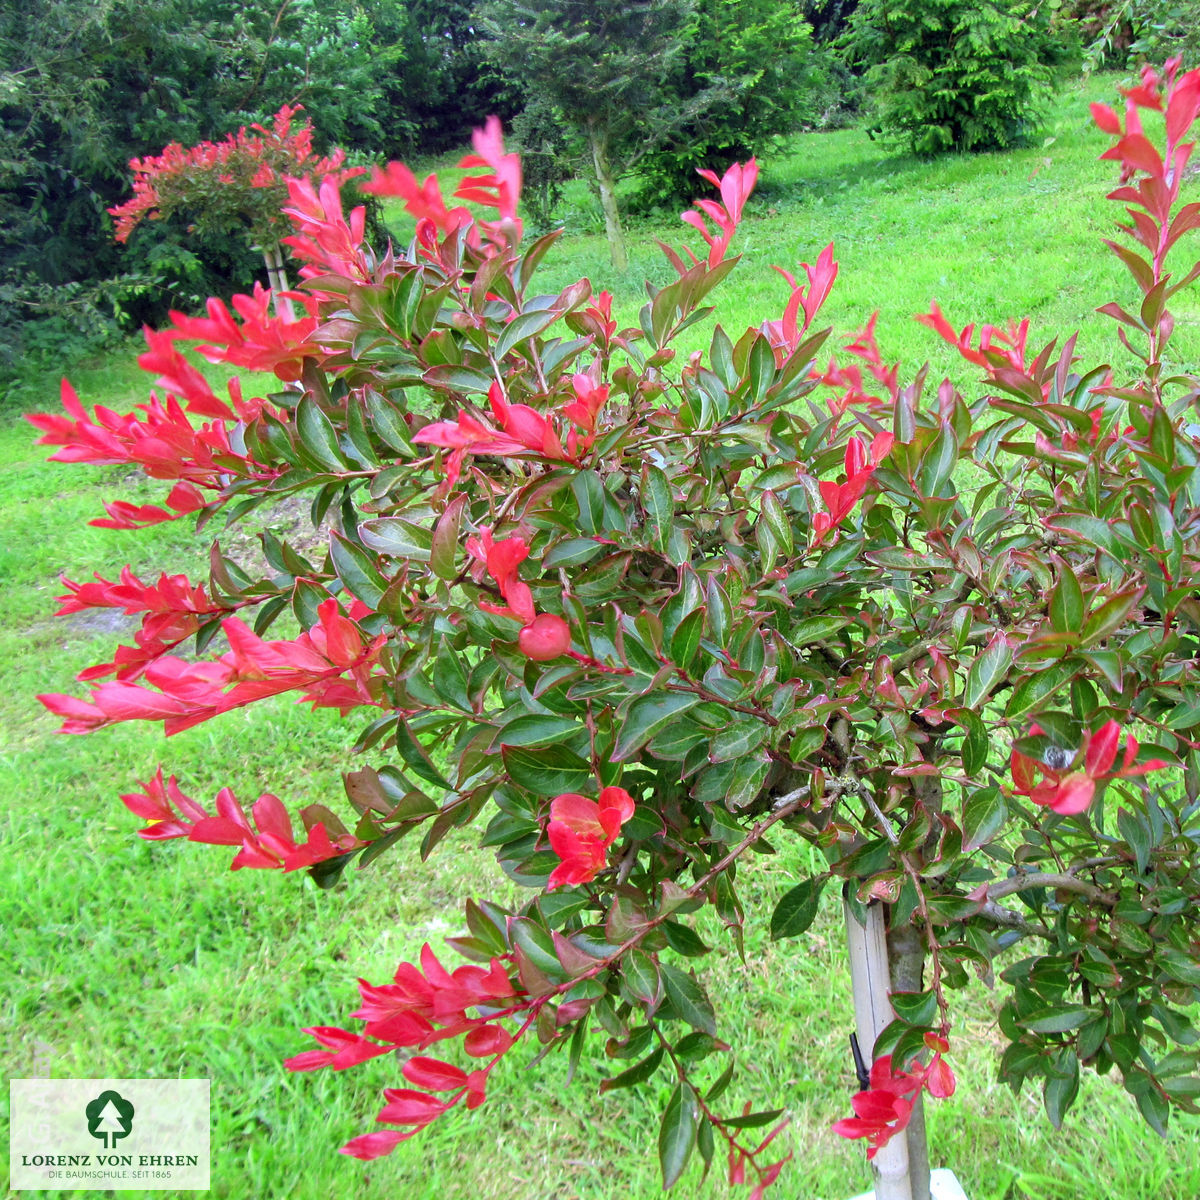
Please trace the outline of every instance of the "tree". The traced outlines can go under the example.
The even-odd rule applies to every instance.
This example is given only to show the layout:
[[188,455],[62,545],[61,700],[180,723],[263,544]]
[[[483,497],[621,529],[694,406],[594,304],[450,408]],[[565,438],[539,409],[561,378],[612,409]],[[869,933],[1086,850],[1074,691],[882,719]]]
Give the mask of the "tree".
[[321,159],[313,153],[313,125],[308,119],[298,131],[292,129],[296,108],[285,105],[276,115],[270,127],[255,124],[249,131],[243,127],[219,143],[205,142],[186,149],[176,142],[166,147],[160,155],[132,160],[134,196],[108,211],[115,221],[117,242],[126,242],[143,219],[167,219],[183,214],[190,220],[189,231],[202,239],[233,234],[244,236],[252,249],[261,253],[280,314],[291,317],[290,303],[282,296],[288,289],[281,239],[290,228],[284,215],[288,178],[331,179],[339,183],[365,172],[365,168],[343,169],[345,154],[339,150]]
[[1047,99],[1057,66],[1075,54],[1076,40],[1068,24],[1054,21],[1054,7],[1021,0],[920,0],[917,4],[895,0],[861,0],[852,14],[843,44],[853,65],[866,69],[865,88],[879,128],[903,141],[916,154],[933,154],[949,150],[993,150],[1018,144],[1035,127],[1039,103]]
[[722,170],[734,161],[746,161],[776,135],[790,133],[806,120],[820,116],[813,103],[825,70],[813,50],[811,34],[801,6],[766,0],[696,0],[696,31],[665,82],[679,103],[690,103],[715,92],[721,95],[720,103],[705,103],[696,117],[673,129],[658,148],[647,153],[640,166],[644,196],[658,203],[684,203],[693,195],[697,168]]
[[531,100],[554,109],[585,139],[591,174],[600,198],[613,264],[619,271],[627,270],[627,256],[615,190],[617,182],[674,132],[731,93],[724,83],[699,88],[690,98],[679,98],[668,82],[694,36],[696,23],[693,0],[508,0],[494,0],[477,8],[478,23],[491,39],[483,51],[507,77],[520,80]]
[[[1200,73],[1171,64],[1127,90],[1125,113],[1093,106],[1121,172],[1122,240],[1109,243],[1132,276],[1132,303],[1105,303],[1135,368],[1078,361],[1074,337],[1031,343],[1029,322],[955,328],[935,303],[921,320],[981,373],[973,397],[883,360],[871,319],[829,360],[819,315],[839,272],[832,246],[790,275],[782,311],[733,337],[716,323],[705,351],[689,349],[737,260],[729,254],[756,172],[753,162],[707,178],[721,193],[684,217],[699,238],[625,329],[586,279],[541,296],[532,282],[556,235],[522,245],[519,162],[504,150],[497,121],[478,131],[454,200],[398,162],[374,172],[367,190],[401,199],[418,222],[409,248],[376,253],[363,243],[363,211],[344,212],[335,182],[291,181],[288,210],[309,296],[303,321],[177,315],[140,360],[162,393],[128,414],[86,408],[64,383],[64,412],[30,417],[61,460],[131,465],[173,485],[161,506],[111,502],[97,524],[123,529],[227,511],[233,520],[297,492],[331,525],[325,552],[307,553],[264,530],[261,574],[212,547],[210,578],[64,580],[61,613],[115,607],[143,617],[133,643],[82,674],[89,694],[40,697],[72,735],[131,720],[161,721],[174,734],[281,692],[361,719],[357,746],[373,760],[344,777],[351,823],[320,805],[293,816],[272,792],[246,806],[226,787],[208,808],[161,771],[121,799],[146,825],[142,837],[234,847],[233,868],[308,870],[323,884],[414,836],[427,857],[450,832],[487,820],[482,838],[526,896],[509,911],[485,899],[469,901],[452,971],[428,944],[386,983],[359,982],[358,1028],[318,1025],[291,1070],[339,1069],[398,1051],[403,1082],[345,1153],[376,1159],[457,1106],[480,1109],[503,1059],[533,1046],[614,1060],[604,1091],[670,1076],[658,1147],[665,1186],[723,1145],[732,1179],[760,1196],[784,1168],[779,1112],[727,1099],[735,1068],[698,970],[711,949],[691,918],[709,907],[739,951],[746,919],[768,920],[775,939],[803,937],[829,891],[840,891],[851,949],[863,1086],[836,1131],[867,1143],[879,1200],[910,1200],[928,1186],[920,1103],[951,1095],[955,992],[1017,944],[1024,956],[1000,973],[1001,1076],[1016,1088],[1036,1079],[1056,1127],[1077,1098],[1081,1069],[1115,1070],[1150,1126],[1164,1132],[1173,1112],[1196,1113],[1200,1040],[1188,1010],[1200,1000],[1200,602],[1200,432],[1193,418],[1200,382],[1170,363],[1173,297],[1200,275],[1178,251],[1200,229],[1200,206],[1180,198],[1200,103]],[[757,914],[738,889],[741,862],[790,835],[819,849],[825,865]],[[181,349],[192,342],[205,358],[301,380],[303,394],[218,396]],[[460,1040],[470,1070],[426,1052]],[[1155,143],[1142,130],[1142,112],[1166,112]],[[266,640],[285,612],[303,632]],[[228,649],[201,657],[219,628]]]
[[492,113],[507,121],[521,110],[522,95],[519,78],[502,75],[485,59],[482,43],[472,18],[473,0],[376,0],[370,14],[378,37],[385,42],[395,40],[401,49],[401,58],[394,72],[381,78],[386,113],[379,150],[388,155],[417,152],[434,155],[459,147],[469,139],[470,132]]

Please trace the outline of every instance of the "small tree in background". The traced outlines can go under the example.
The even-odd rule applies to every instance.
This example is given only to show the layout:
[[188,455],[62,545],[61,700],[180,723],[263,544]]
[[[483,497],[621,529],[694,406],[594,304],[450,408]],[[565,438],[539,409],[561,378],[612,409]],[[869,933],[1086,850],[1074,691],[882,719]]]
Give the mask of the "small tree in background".
[[842,44],[851,63],[866,70],[866,98],[880,130],[899,139],[918,155],[952,150],[991,150],[1017,145],[1036,128],[1039,104],[1048,99],[1056,67],[1073,53],[1075,38],[1068,25],[1054,22],[1055,6],[1024,0],[916,0],[862,0],[852,14]]
[[551,108],[584,137],[588,173],[598,192],[614,268],[623,272],[628,262],[615,185],[670,136],[732,94],[732,88],[722,80],[699,87],[683,98],[669,85],[696,33],[693,0],[493,0],[477,8],[478,20],[491,39],[484,52],[508,77],[521,80],[528,97],[543,109]]
[[[1138,365],[1130,378],[1076,358],[1074,336],[1032,343],[1030,324],[954,328],[935,303],[922,320],[982,373],[974,398],[884,361],[872,318],[834,352],[817,318],[838,274],[832,246],[785,278],[780,311],[734,336],[716,323],[703,350],[677,355],[676,339],[709,318],[758,169],[753,161],[707,177],[721,193],[684,215],[694,246],[665,252],[675,274],[624,328],[586,279],[543,295],[532,284],[555,235],[522,245],[519,160],[504,152],[497,121],[479,133],[454,205],[398,162],[375,172],[366,190],[401,198],[418,221],[410,247],[378,253],[363,244],[363,210],[344,213],[337,181],[288,180],[289,245],[304,264],[305,319],[287,323],[249,302],[151,334],[141,362],[165,391],[129,414],[86,409],[64,381],[64,413],[31,417],[61,460],[135,465],[173,485],[162,506],[111,502],[99,524],[126,529],[225,509],[234,520],[286,495],[307,494],[330,535],[316,555],[262,533],[266,571],[250,574],[214,545],[210,578],[64,580],[61,613],[115,607],[143,617],[133,643],[83,673],[89,695],[41,697],[69,734],[145,719],[176,733],[281,692],[358,718],[363,767],[344,776],[351,820],[313,805],[294,818],[271,792],[246,806],[226,787],[208,808],[161,771],[122,798],[150,837],[229,846],[235,868],[308,869],[323,884],[415,837],[427,857],[451,831],[487,822],[481,838],[526,896],[511,909],[469,901],[452,971],[429,945],[385,982],[360,982],[354,1029],[319,1024],[291,1070],[339,1069],[392,1053],[405,1086],[387,1090],[374,1127],[342,1147],[359,1159],[381,1157],[453,1108],[480,1109],[509,1055],[594,1054],[611,1064],[604,1091],[669,1077],[658,1148],[665,1187],[677,1182],[693,1153],[760,1197],[783,1169],[780,1111],[733,1099],[734,1059],[698,972],[711,948],[694,917],[707,908],[738,952],[746,920],[768,921],[777,940],[805,936],[826,894],[842,892],[863,1064],[860,1090],[836,1132],[866,1142],[880,1200],[920,1200],[929,1189],[920,1100],[950,1095],[956,994],[973,972],[1000,984],[1001,1076],[1016,1089],[1037,1080],[1055,1126],[1077,1099],[1082,1067],[1115,1072],[1153,1129],[1200,1104],[1200,764],[1200,434],[1197,378],[1172,372],[1170,300],[1200,274],[1178,251],[1200,227],[1200,204],[1180,200],[1200,82],[1173,62],[1126,92],[1125,114],[1093,106],[1121,170],[1122,240],[1108,243],[1131,272],[1133,303],[1103,305]],[[825,867],[790,885],[769,914],[747,912],[739,877],[744,859],[791,835],[819,849]],[[301,380],[301,393],[217,396],[179,347],[194,340],[204,357]],[[1141,120],[1165,110],[1165,133],[1152,142]],[[285,613],[301,632],[266,640]]]
[[639,167],[643,200],[674,204],[688,201],[693,193],[696,170],[706,168],[722,171],[731,163],[763,152],[773,137],[794,131],[804,120],[815,120],[820,114],[815,102],[825,80],[826,68],[814,53],[811,32],[800,6],[768,0],[696,0],[696,30],[666,83],[681,101],[691,100],[715,88],[729,91],[718,104],[707,105],[696,117],[669,134],[662,146],[646,155]]
[[270,128],[258,124],[241,129],[219,142],[204,142],[189,148],[173,142],[160,155],[131,160],[134,197],[108,210],[115,221],[115,240],[124,243],[143,219],[160,220],[181,216],[190,221],[189,232],[201,237],[244,235],[252,249],[261,251],[276,303],[290,317],[291,311],[284,294],[288,286],[280,240],[291,230],[285,212],[288,178],[331,179],[339,183],[364,172],[365,168],[344,168],[345,154],[340,149],[325,157],[317,157],[312,148],[313,126],[308,118],[298,131],[291,127],[298,108],[285,105],[276,115]]

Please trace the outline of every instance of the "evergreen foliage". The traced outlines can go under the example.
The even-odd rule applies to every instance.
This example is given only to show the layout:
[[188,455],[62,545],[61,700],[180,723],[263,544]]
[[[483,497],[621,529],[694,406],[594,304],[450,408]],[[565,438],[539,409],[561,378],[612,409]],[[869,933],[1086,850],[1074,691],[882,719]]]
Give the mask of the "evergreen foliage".
[[1036,130],[1040,103],[1048,96],[1058,66],[1073,56],[1076,38],[1069,25],[1054,20],[1054,6],[1021,0],[863,0],[854,12],[842,43],[853,65],[864,68],[866,89],[878,129],[899,139],[918,155],[952,150],[992,150],[1018,145]]
[[615,183],[678,132],[734,96],[736,88],[724,79],[701,81],[690,95],[680,95],[669,81],[686,68],[686,48],[694,41],[699,20],[693,0],[490,0],[476,9],[479,22],[491,40],[484,51],[505,77],[521,79],[529,101],[556,110],[566,124],[582,133],[592,178],[599,193],[614,264],[623,271],[626,262],[623,235],[615,197]]
[[682,104],[715,91],[722,95],[721,103],[708,105],[694,118],[675,130],[660,148],[647,155],[638,172],[644,179],[643,197],[660,203],[686,202],[695,193],[697,168],[721,171],[733,162],[761,152],[770,138],[790,132],[803,122],[815,122],[822,112],[821,94],[829,82],[830,63],[813,53],[812,35],[801,4],[767,0],[697,0],[696,29],[668,83]]

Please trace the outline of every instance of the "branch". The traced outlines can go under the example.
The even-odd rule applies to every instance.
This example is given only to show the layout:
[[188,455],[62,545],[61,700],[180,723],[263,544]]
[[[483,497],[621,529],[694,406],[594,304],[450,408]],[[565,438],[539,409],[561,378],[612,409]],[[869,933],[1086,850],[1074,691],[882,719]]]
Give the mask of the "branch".
[[1112,907],[1116,902],[1116,898],[1098,886],[1069,874],[1043,873],[1039,872],[1027,873],[1020,872],[1014,876],[989,886],[987,890],[987,901],[993,901],[1034,887],[1048,887],[1081,895],[1093,902]]
[[1027,921],[1023,916],[988,899],[976,915],[984,918],[999,926],[1017,930],[1026,936],[1036,936],[1053,941],[1053,935],[1045,928]]

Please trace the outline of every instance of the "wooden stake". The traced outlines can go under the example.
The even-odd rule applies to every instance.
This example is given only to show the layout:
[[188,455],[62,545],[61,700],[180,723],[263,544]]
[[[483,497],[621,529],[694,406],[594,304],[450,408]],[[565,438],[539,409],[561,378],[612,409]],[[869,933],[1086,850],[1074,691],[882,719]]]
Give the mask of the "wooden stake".
[[[866,925],[860,924],[846,892],[843,899],[858,1043],[868,1064],[874,1057],[874,1046],[879,1033],[895,1018],[890,1003],[890,978],[883,905],[877,902],[866,907]],[[872,1163],[875,1187],[874,1200],[915,1200],[911,1179],[907,1137],[897,1135],[878,1151]]]

